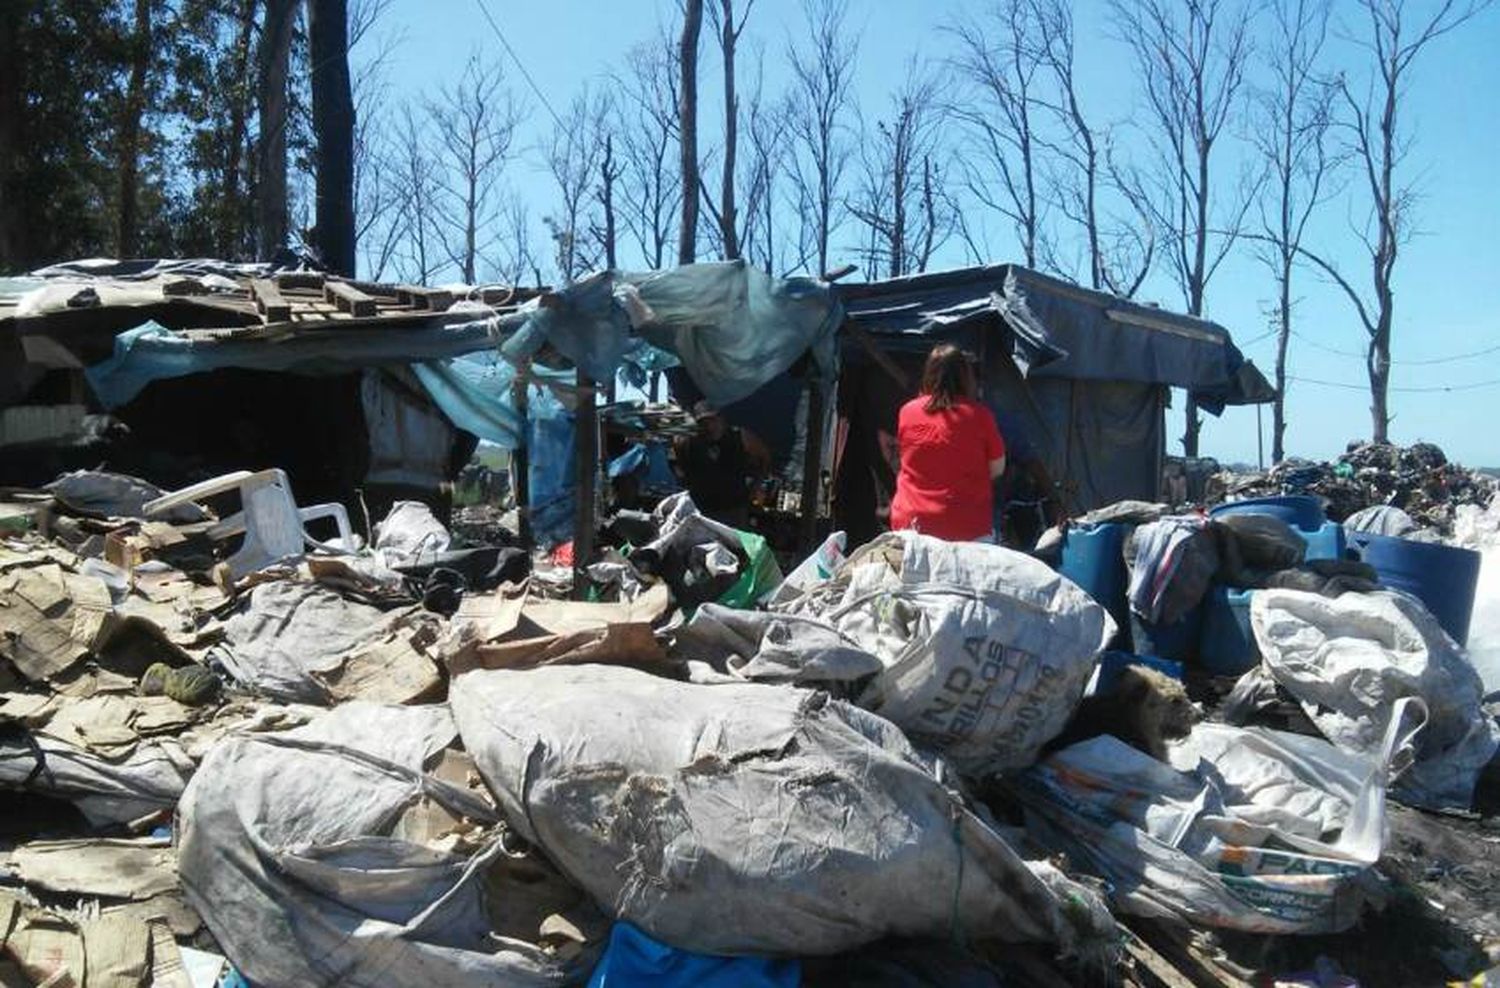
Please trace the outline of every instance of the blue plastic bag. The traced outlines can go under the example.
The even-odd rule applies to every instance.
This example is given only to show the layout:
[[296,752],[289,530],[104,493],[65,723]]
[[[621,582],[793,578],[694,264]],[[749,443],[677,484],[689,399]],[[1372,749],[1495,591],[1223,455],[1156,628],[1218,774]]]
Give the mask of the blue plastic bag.
[[588,983],[588,988],[741,988],[797,988],[801,981],[801,961],[753,957],[731,957],[697,954],[664,945],[628,922],[618,922],[613,927],[608,945]]

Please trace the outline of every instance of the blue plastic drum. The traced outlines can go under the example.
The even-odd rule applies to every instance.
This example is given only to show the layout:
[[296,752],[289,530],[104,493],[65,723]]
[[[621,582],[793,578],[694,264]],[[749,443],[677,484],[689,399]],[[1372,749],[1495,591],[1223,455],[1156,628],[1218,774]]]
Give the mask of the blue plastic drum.
[[1407,592],[1420,599],[1453,639],[1461,645],[1466,643],[1482,556],[1476,551],[1441,544],[1420,542],[1372,533],[1352,532],[1347,534],[1351,551],[1375,569],[1384,585]]
[[1129,613],[1127,603],[1128,576],[1123,556],[1123,546],[1128,530],[1126,525],[1114,523],[1070,527],[1066,532],[1058,571],[1086,592],[1109,612],[1121,631],[1129,629]]

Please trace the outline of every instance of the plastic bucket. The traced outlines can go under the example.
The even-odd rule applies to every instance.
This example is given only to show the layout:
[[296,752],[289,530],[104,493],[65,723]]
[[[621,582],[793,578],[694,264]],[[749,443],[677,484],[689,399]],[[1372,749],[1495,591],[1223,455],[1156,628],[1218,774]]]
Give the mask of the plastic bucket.
[[1347,534],[1350,549],[1360,559],[1374,568],[1384,585],[1407,592],[1420,599],[1453,639],[1462,646],[1466,643],[1482,555],[1473,550],[1433,543],[1426,543],[1372,533],[1352,532]]
[[1065,532],[1058,572],[1086,592],[1109,612],[1122,632],[1129,631],[1129,617],[1127,602],[1128,577],[1123,555],[1123,547],[1128,528],[1116,522],[1071,527]]

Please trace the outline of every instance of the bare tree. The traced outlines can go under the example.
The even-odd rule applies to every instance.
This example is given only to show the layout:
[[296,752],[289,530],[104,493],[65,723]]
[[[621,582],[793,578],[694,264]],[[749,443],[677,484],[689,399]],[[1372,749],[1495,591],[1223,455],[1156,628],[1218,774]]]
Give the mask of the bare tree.
[[354,152],[354,195],[355,237],[361,272],[371,280],[382,280],[393,261],[403,231],[396,219],[401,197],[397,160],[387,102],[389,87],[386,68],[399,43],[399,34],[386,33],[373,39],[373,29],[392,0],[359,0],[350,6],[349,42],[351,55],[360,56],[352,65],[352,94],[355,107]]
[[1333,161],[1329,144],[1335,86],[1329,78],[1319,75],[1319,63],[1327,36],[1330,0],[1276,0],[1270,5],[1273,24],[1268,88],[1258,94],[1258,111],[1253,129],[1255,143],[1269,170],[1270,184],[1260,203],[1261,234],[1259,256],[1276,278],[1277,298],[1273,315],[1277,337],[1272,447],[1273,462],[1284,458],[1286,369],[1293,319],[1293,276],[1305,230],[1316,208],[1331,196]]
[[1043,72],[1043,49],[1038,45],[1037,8],[1030,0],[996,0],[986,16],[989,23],[957,23],[949,29],[959,42],[959,51],[953,65],[970,86],[970,92],[954,103],[953,114],[965,124],[971,154],[964,154],[968,191],[977,201],[1005,216],[1015,229],[1027,267],[1037,267],[1044,200],[1040,193],[1038,127],[1033,119]]
[[134,0],[134,26],[128,42],[130,51],[130,69],[119,127],[118,150],[118,176],[119,183],[116,239],[117,257],[128,258],[135,256],[138,248],[138,181],[142,117],[145,111],[147,72],[151,63],[152,0]]
[[755,0],[746,0],[737,20],[735,10],[735,0],[710,0],[709,10],[710,20],[718,39],[722,62],[724,107],[724,142],[719,206],[714,212],[723,258],[729,260],[739,258],[741,250],[736,194],[740,176],[737,171],[739,124],[739,107],[736,85],[736,58],[739,42]]
[[571,103],[554,130],[544,151],[545,165],[557,188],[557,208],[543,218],[554,241],[554,260],[559,280],[566,285],[597,265],[599,260],[594,233],[598,221],[594,211],[597,195],[596,179],[603,151],[605,101],[584,89]]
[[[1052,136],[1052,128],[1040,127],[1034,141],[1049,152],[1042,163],[1049,200],[1061,215],[1082,230],[1086,279],[1092,288],[1132,298],[1149,273],[1155,254],[1155,225],[1146,191],[1136,170],[1117,161],[1111,128],[1091,120],[1083,107],[1075,75],[1075,28],[1071,4],[1064,0],[1026,0],[1037,54],[1048,76],[1044,83],[1034,83],[1028,94],[1056,123],[1057,137]],[[1058,257],[1056,240],[1039,244],[1046,268],[1078,270]]]
[[847,29],[847,0],[806,0],[807,50],[789,44],[788,55],[792,75],[789,129],[798,152],[792,159],[796,182],[795,201],[801,221],[799,242],[803,263],[813,257],[818,275],[828,272],[830,240],[842,219],[838,208],[843,196],[843,180],[851,152],[848,135],[851,100],[850,88],[859,40]]
[[620,190],[623,226],[636,242],[645,266],[660,270],[667,261],[667,246],[672,240],[680,190],[680,172],[671,162],[671,150],[677,146],[678,122],[678,78],[676,45],[668,30],[652,41],[636,46],[627,55],[627,73],[617,81],[628,115],[628,124],[622,128],[621,141],[624,170]]
[[288,83],[290,58],[298,0],[267,0],[257,60],[257,113],[258,119],[256,220],[258,256],[266,260],[285,245],[288,229],[287,178]]
[[[1225,129],[1240,114],[1242,90],[1251,53],[1251,11],[1243,0],[1110,0],[1119,31],[1134,53],[1151,117],[1150,139],[1157,161],[1156,178],[1160,194],[1154,205],[1158,226],[1166,237],[1170,266],[1182,290],[1189,314],[1202,316],[1208,284],[1238,237],[1253,197],[1253,184],[1242,176],[1239,190],[1226,202],[1216,192],[1222,183],[1213,154]],[[1183,444],[1186,455],[1197,456],[1200,424],[1196,403],[1189,397],[1186,404]]]
[[601,210],[600,225],[595,228],[595,237],[603,252],[605,265],[610,269],[618,268],[617,245],[617,235],[616,188],[623,172],[623,163],[615,156],[613,135],[606,126],[602,131],[603,148],[599,163],[599,184],[597,188],[597,197]]
[[429,113],[447,166],[440,173],[438,202],[444,251],[465,282],[473,285],[477,280],[478,260],[489,247],[493,231],[490,225],[499,200],[500,181],[511,152],[520,112],[506,87],[499,64],[486,64],[476,55],[470,58],[457,84],[441,91],[439,97],[429,104]]
[[542,285],[542,277],[533,248],[531,218],[523,199],[516,195],[508,195],[503,201],[497,220],[499,232],[496,241],[496,250],[492,265],[495,277],[504,284],[513,285],[524,284],[529,278],[536,287]]
[[399,232],[396,262],[404,280],[417,284],[427,284],[442,265],[437,202],[441,194],[439,166],[429,153],[434,140],[426,124],[426,119],[406,103],[396,124],[396,138],[393,149],[392,180],[397,192],[398,207],[393,225]]
[[684,17],[678,51],[678,64],[680,75],[679,147],[682,196],[681,201],[681,222],[679,228],[678,264],[689,264],[695,260],[698,220],[699,169],[697,135],[697,70],[699,41],[703,10],[703,0],[683,0]]
[[938,156],[943,118],[941,79],[913,59],[909,62],[903,84],[892,96],[889,116],[875,121],[862,142],[864,180],[857,200],[849,204],[850,211],[867,229],[866,270],[873,273],[883,267],[890,278],[925,269],[926,263],[940,241],[938,228],[941,175],[933,159]]
[[772,275],[784,269],[777,262],[781,255],[776,223],[779,183],[786,169],[788,105],[784,100],[773,100],[765,97],[763,73],[758,71],[748,111],[746,130],[749,146],[743,183],[746,191],[742,244],[746,258]]
[[1372,437],[1375,442],[1388,441],[1391,336],[1394,324],[1394,276],[1400,249],[1413,235],[1413,209],[1418,195],[1414,183],[1396,178],[1411,149],[1411,138],[1403,134],[1400,124],[1400,106],[1413,62],[1431,42],[1461,26],[1490,5],[1489,0],[1445,0],[1416,4],[1421,15],[1409,21],[1406,0],[1360,0],[1359,6],[1367,21],[1367,33],[1355,41],[1375,61],[1376,75],[1363,98],[1357,96],[1346,77],[1337,81],[1338,100],[1348,117],[1338,124],[1349,134],[1348,148],[1364,177],[1370,197],[1370,213],[1360,238],[1370,258],[1373,300],[1361,294],[1335,265],[1320,255],[1299,246],[1296,252],[1314,263],[1338,285],[1351,302],[1369,339],[1366,362],[1371,394]]

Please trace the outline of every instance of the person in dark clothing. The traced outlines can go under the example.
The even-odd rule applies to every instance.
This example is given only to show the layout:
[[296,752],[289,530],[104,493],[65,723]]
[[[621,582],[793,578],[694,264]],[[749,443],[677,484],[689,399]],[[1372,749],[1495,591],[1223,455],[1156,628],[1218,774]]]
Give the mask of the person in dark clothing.
[[678,470],[695,504],[703,514],[738,529],[747,529],[749,525],[750,491],[749,480],[767,475],[770,467],[770,454],[764,443],[750,430],[729,426],[715,408],[703,401],[693,408],[698,433],[678,444],[675,451]]

